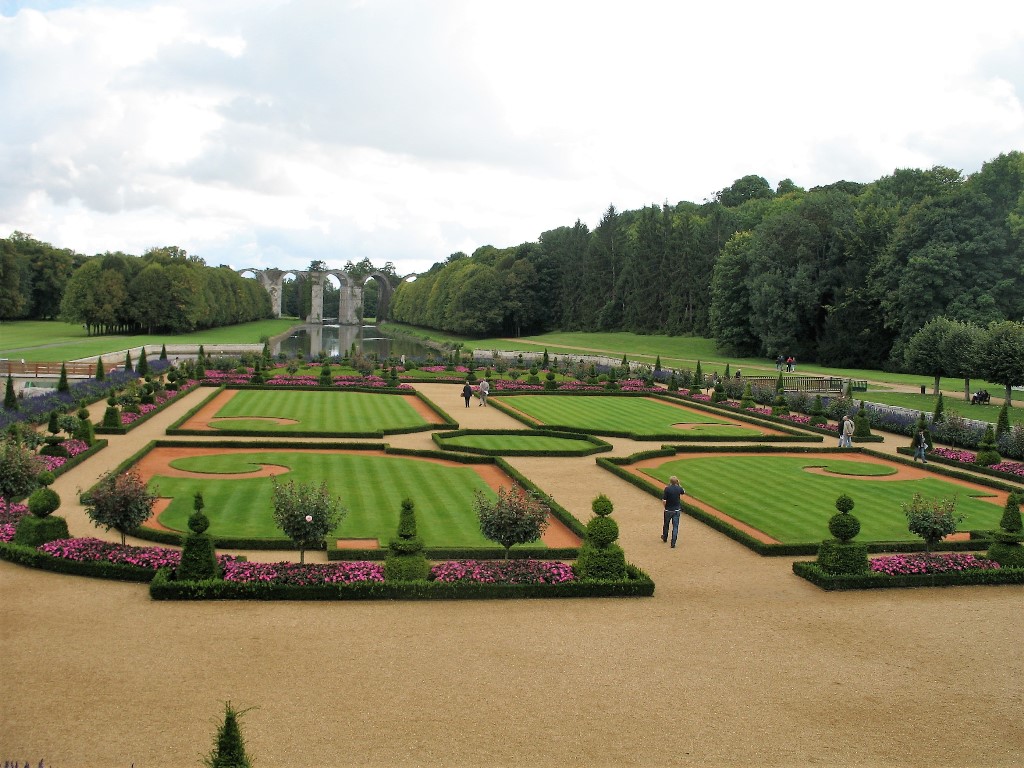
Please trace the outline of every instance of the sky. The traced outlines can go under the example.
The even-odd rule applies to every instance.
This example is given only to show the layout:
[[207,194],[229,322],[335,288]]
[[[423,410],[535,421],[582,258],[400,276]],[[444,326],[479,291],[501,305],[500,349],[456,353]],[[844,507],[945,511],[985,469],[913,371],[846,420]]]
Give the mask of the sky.
[[0,0],[0,237],[16,231],[85,254],[176,245],[216,267],[301,269],[320,259],[333,269],[368,257],[377,267],[391,261],[400,275],[420,272],[453,253],[536,241],[542,232],[579,221],[594,228],[609,205],[624,210],[684,201],[702,202],[746,174],[762,175],[774,186],[787,177],[804,189],[845,179],[867,183],[901,168],[951,167],[970,175],[1001,153],[1024,149],[1024,3],[1014,2],[758,2],[697,3],[680,0],[516,0],[229,0],[70,2]]

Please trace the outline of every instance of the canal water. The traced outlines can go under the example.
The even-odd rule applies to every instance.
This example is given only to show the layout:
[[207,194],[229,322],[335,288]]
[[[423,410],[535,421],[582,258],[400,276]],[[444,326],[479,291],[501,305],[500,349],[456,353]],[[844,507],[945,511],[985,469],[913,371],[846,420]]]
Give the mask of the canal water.
[[352,325],[308,324],[293,329],[288,335],[273,342],[271,352],[275,355],[282,352],[290,356],[301,354],[306,358],[318,356],[322,350],[329,356],[342,355],[349,351],[353,345],[367,355],[376,354],[379,359],[398,358],[404,355],[411,359],[421,360],[439,354],[428,346],[408,337],[393,338],[388,336],[375,325]]

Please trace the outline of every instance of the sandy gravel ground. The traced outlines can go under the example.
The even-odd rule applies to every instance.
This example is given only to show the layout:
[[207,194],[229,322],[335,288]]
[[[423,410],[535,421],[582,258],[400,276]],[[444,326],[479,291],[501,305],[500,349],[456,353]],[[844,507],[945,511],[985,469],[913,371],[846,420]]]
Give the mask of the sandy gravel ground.
[[[569,459],[516,458],[513,463],[584,520],[592,497],[601,491],[613,498],[627,556],[656,579],[656,595],[651,599],[334,603],[155,603],[145,587],[44,573],[0,562],[0,647],[4,685],[0,714],[0,759],[44,760],[49,768],[196,766],[209,749],[224,700],[252,709],[242,721],[250,752],[261,766],[1004,766],[1023,764],[1021,587],[954,588],[827,594],[792,575],[788,558],[761,558],[685,516],[677,550],[660,542],[660,509],[648,495],[598,469],[590,457]],[[199,391],[58,480],[73,535],[97,535],[72,497],[161,431],[207,393]],[[463,408],[455,387],[432,384],[426,394],[468,428],[514,426],[494,408]],[[391,444],[427,447],[427,434],[390,437]],[[613,440],[616,456],[634,451],[631,441]],[[260,559],[281,559],[284,553],[257,553]]]

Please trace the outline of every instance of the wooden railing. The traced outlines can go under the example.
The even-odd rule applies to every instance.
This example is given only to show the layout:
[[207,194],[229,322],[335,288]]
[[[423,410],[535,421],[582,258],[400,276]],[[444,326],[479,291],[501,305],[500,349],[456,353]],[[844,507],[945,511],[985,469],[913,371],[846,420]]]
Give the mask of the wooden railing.
[[[94,375],[96,368],[95,363],[25,362],[20,360],[0,359],[0,375],[7,376],[40,378],[59,377],[62,365],[66,367],[67,375],[75,377],[90,377]],[[105,365],[105,372],[111,369]]]
[[[848,379],[830,377],[782,375],[783,390],[790,391],[823,392],[835,392],[840,393],[845,391]],[[778,382],[778,376],[743,376],[739,379],[745,384],[749,383],[753,386],[775,388]],[[863,380],[852,380],[852,391],[867,391],[867,382]]]

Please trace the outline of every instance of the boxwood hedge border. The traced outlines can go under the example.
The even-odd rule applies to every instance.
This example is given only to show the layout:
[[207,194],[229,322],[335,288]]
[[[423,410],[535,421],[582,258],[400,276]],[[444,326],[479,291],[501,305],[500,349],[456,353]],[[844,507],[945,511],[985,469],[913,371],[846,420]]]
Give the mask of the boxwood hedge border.
[[0,542],[0,559],[13,563],[56,573],[131,582],[149,583],[156,573],[155,569],[145,568],[124,564],[113,563],[106,561],[78,561],[52,556],[32,547],[11,543]]
[[[637,476],[623,468],[641,460],[690,453],[734,453],[739,452],[769,454],[774,453],[824,453],[845,456],[862,454],[900,463],[911,464],[906,460],[866,448],[840,449],[836,447],[829,448],[799,447],[713,446],[707,447],[665,445],[659,450],[645,451],[625,457],[597,457],[596,464],[660,500],[663,489],[660,485]],[[684,496],[682,509],[686,514],[739,543],[761,556],[804,556],[817,554],[819,543],[772,544],[763,542],[722,519],[686,502]],[[963,541],[943,542],[932,549],[939,551],[977,551],[987,549],[991,541],[991,531],[971,531],[969,540]],[[867,544],[869,553],[923,552],[925,548],[923,542],[909,541],[874,541]],[[938,473],[977,483],[999,490],[1013,490],[1004,485],[952,471]]]
[[[490,456],[549,457],[584,456],[612,450],[612,445],[590,434],[567,436],[563,430],[531,429],[524,430],[508,429],[461,429],[456,431],[434,432],[431,437],[440,450],[447,452],[459,452]],[[566,439],[581,439],[591,444],[590,448],[558,450],[543,450],[511,449],[499,450],[462,446],[449,446],[444,443],[451,438],[476,435],[497,436],[539,436]]]
[[826,591],[928,587],[1024,584],[1024,568],[1003,568],[992,570],[974,570],[928,574],[896,575],[868,572],[860,574],[845,574],[839,575],[829,574],[812,561],[795,561],[793,565],[793,573]]

